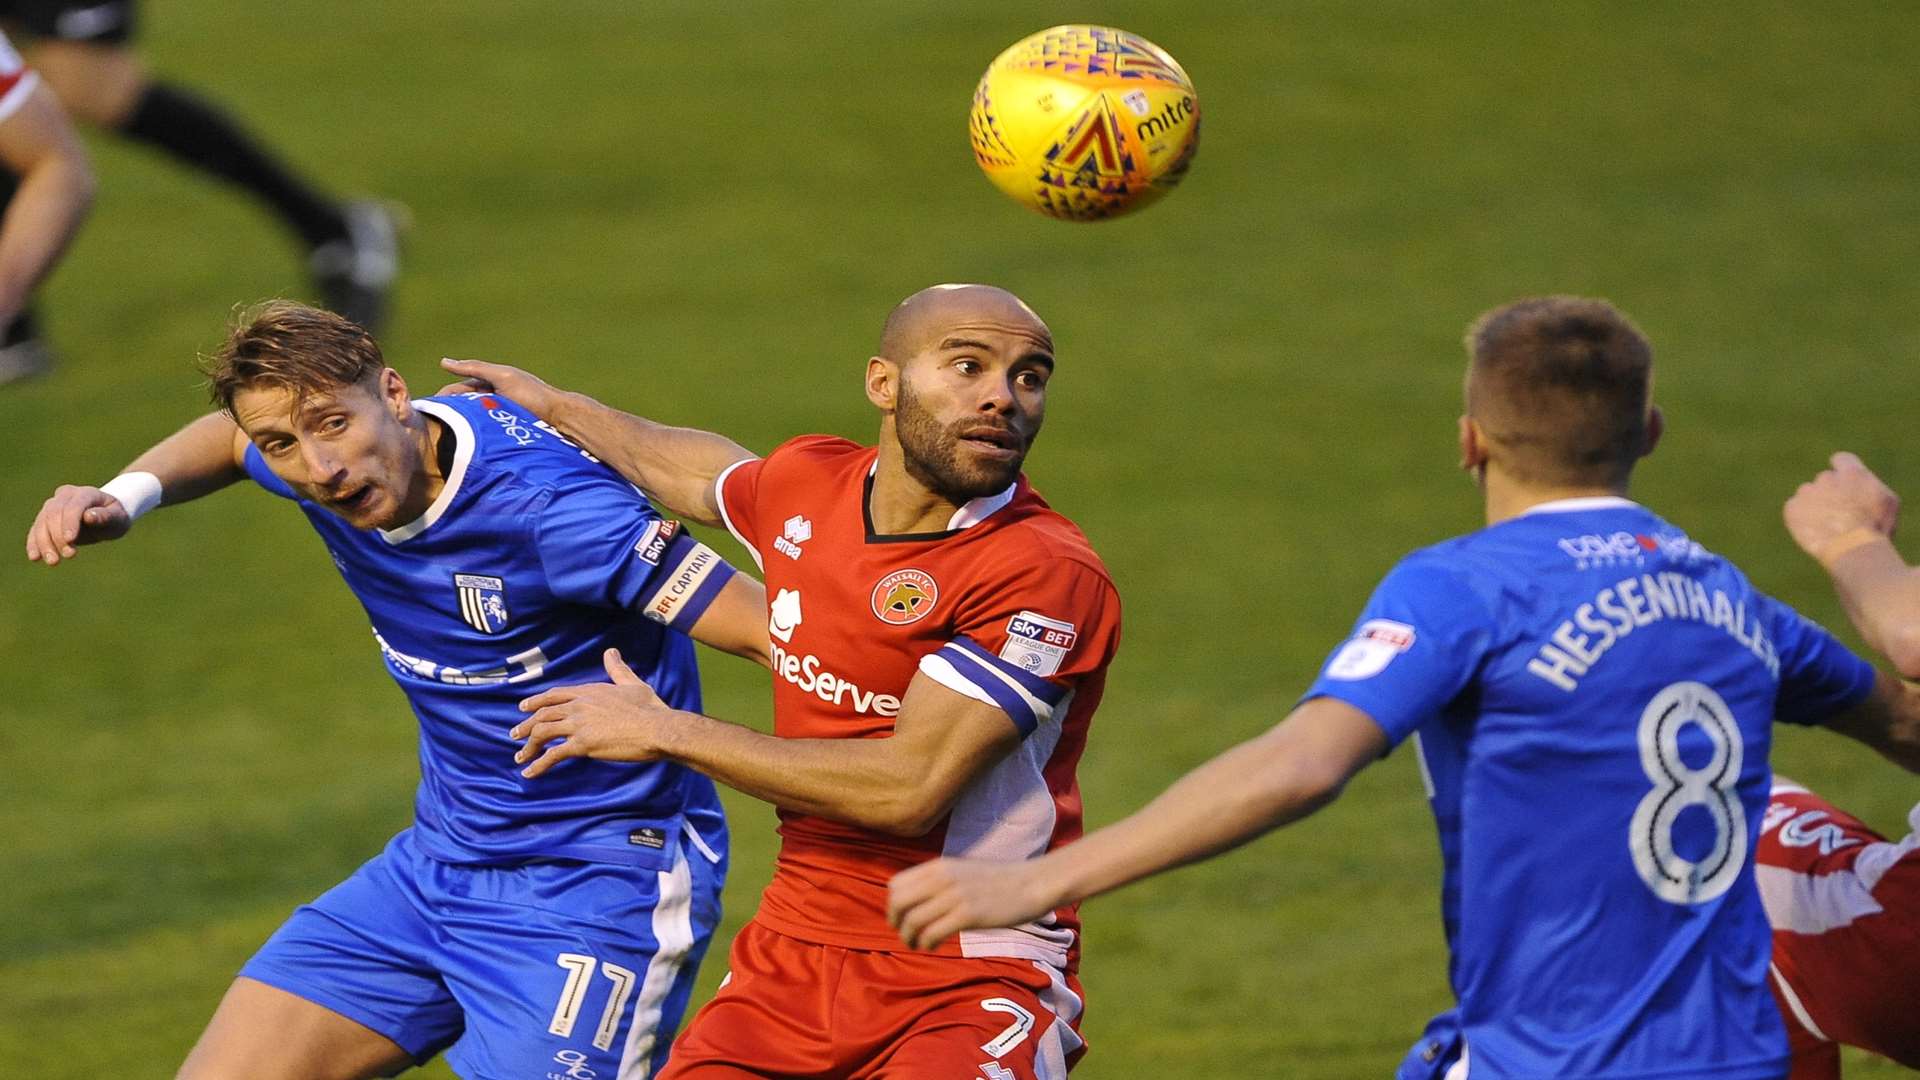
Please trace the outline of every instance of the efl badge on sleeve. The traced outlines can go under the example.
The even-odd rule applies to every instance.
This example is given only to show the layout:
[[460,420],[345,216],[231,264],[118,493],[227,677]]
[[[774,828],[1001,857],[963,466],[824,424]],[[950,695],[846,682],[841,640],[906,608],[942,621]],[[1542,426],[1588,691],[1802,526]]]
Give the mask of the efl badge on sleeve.
[[1078,639],[1075,624],[1050,618],[1029,610],[1022,610],[1010,619],[1006,627],[1007,639],[1000,652],[1000,658],[1036,675],[1044,677],[1055,675]]
[[1416,640],[1416,630],[1410,625],[1386,619],[1373,619],[1364,623],[1354,637],[1350,639],[1327,665],[1325,672],[1327,678],[1345,681],[1358,681],[1378,675],[1396,658],[1410,649]]
[[456,574],[454,580],[464,621],[482,633],[493,634],[504,628],[510,618],[504,599],[504,583],[500,578],[466,574]]

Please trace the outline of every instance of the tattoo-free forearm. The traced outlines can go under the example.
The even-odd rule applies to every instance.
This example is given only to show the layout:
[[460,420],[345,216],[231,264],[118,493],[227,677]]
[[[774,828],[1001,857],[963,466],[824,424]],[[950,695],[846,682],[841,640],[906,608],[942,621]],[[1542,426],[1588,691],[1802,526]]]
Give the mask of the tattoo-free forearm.
[[1871,647],[1888,657],[1901,674],[1910,678],[1920,677],[1920,568],[1909,567],[1888,539],[1878,538],[1852,546],[1824,563],[1851,622]]
[[225,414],[213,413],[195,420],[140,455],[122,471],[151,473],[160,480],[163,506],[180,503],[206,495],[239,479],[245,474],[238,461],[241,448],[237,426]]
[[675,712],[662,724],[658,738],[665,755],[730,787],[786,810],[815,815],[898,835],[917,835],[926,831],[946,809],[946,803],[926,798],[929,780],[910,755],[900,753],[893,739],[786,739],[699,714]]
[[555,397],[547,420],[680,518],[709,526],[722,524],[713,489],[715,478],[730,465],[755,455],[722,435],[697,429],[668,426],[609,407],[584,394],[565,392]]
[[1334,799],[1352,774],[1386,750],[1386,738],[1372,722],[1348,706],[1320,699],[1307,703],[1275,728],[1228,750],[1188,773],[1138,812],[1043,856],[1044,877],[1054,892],[1049,906],[1075,902],[1112,890],[1136,880],[1225,852],[1280,826],[1306,817]]

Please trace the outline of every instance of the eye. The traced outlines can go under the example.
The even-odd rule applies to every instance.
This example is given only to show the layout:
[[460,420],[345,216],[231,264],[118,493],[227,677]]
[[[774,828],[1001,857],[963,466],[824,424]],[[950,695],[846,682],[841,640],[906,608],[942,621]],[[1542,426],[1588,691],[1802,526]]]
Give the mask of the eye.
[[985,369],[979,360],[969,357],[962,357],[953,362],[956,370],[965,375],[975,375]]
[[325,434],[336,434],[345,429],[348,423],[346,417],[339,415],[333,415],[324,420],[320,426],[320,431]]
[[1047,382],[1047,376],[1042,372],[1035,370],[1029,370],[1020,373],[1017,377],[1017,381],[1022,388],[1036,390],[1044,388]]
[[280,456],[286,453],[293,445],[292,440],[280,439],[274,439],[262,445],[261,449],[263,453],[273,456]]

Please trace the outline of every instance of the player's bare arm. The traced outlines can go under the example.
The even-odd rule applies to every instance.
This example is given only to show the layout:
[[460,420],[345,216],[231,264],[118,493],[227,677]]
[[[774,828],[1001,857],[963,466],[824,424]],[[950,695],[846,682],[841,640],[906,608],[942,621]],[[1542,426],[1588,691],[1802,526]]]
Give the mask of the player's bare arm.
[[1872,691],[1856,706],[1831,718],[1826,726],[1865,744],[1910,772],[1920,773],[1920,685],[1880,672]]
[[735,573],[688,632],[693,639],[712,648],[749,660],[770,669],[772,665],[771,643],[767,631],[767,603],[764,583],[744,573]]
[[480,361],[443,359],[442,366],[477,386],[493,389],[537,414],[614,469],[674,515],[709,527],[723,524],[714,489],[715,480],[728,466],[756,456],[726,437],[698,429],[668,426],[612,408],[586,395],[562,390],[519,368]]
[[1387,750],[1387,736],[1366,714],[1349,704],[1319,697],[1300,706],[1276,727],[1227,751],[1194,770],[1133,815],[1037,859],[1012,863],[942,858],[897,874],[890,885],[889,918],[909,946],[929,950],[961,930],[1013,925],[1148,876],[1230,850],[1274,828],[1305,817],[1332,801],[1352,776]]
[[246,437],[225,414],[213,413],[198,419],[137,457],[120,475],[103,487],[63,485],[44,503],[26,537],[26,558],[52,566],[76,556],[79,546],[121,538],[128,532],[136,516],[155,505],[169,505],[195,499],[230,484],[242,476]]
[[515,760],[528,763],[523,774],[535,778],[571,756],[630,761],[674,760],[783,809],[827,817],[894,835],[920,836],[942,819],[968,783],[1011,750],[1019,742],[1019,733],[1004,711],[951,691],[922,674],[911,681],[891,736],[872,739],[786,739],[702,715],[670,709],[613,654],[606,661],[613,683],[561,688],[527,699],[521,706],[532,714],[510,733],[525,742]]
[[20,179],[18,189],[0,221],[0,322],[11,318],[24,306],[30,291],[49,271],[72,238],[91,205],[96,182],[83,147],[49,88],[42,85],[34,87],[20,107],[0,124],[0,164]]
[[1796,543],[1828,571],[1853,624],[1873,647],[1888,657],[1903,675],[1920,678],[1920,571],[1907,565],[1892,544],[1900,507],[1899,497],[1853,453],[1841,452],[1832,455],[1831,467],[1800,487],[1783,508],[1785,523]]

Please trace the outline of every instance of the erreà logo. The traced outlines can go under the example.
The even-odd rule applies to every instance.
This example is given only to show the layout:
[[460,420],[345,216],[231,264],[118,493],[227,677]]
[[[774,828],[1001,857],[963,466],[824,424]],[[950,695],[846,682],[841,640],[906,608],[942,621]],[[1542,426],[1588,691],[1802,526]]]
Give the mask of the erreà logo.
[[932,576],[918,569],[903,569],[888,574],[879,580],[872,593],[871,606],[876,617],[891,625],[905,625],[919,620],[929,613],[937,603],[938,587]]

